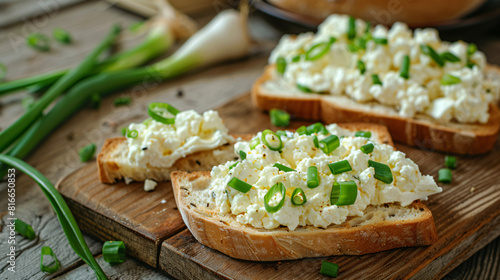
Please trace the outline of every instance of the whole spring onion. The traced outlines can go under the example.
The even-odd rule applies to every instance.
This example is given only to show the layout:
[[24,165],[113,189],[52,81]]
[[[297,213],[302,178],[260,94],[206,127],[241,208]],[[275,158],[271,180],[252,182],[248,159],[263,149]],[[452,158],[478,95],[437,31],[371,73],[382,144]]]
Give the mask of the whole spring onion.
[[297,171],[294,169],[281,164],[277,163],[276,163],[272,166],[278,168],[278,170],[286,172],[288,172]]
[[319,186],[319,176],[318,171],[316,166],[309,166],[307,170],[307,186],[312,189],[313,188],[315,188]]
[[286,112],[282,110],[275,109],[271,109],[269,113],[271,122],[274,126],[281,127],[285,127],[289,125],[290,121],[290,115]]
[[[55,272],[60,268],[60,264],[55,254],[51,248],[47,246],[43,246],[41,250],[41,260],[40,269],[44,272],[46,272],[50,274]],[[50,256],[54,259],[53,260],[49,265],[45,265],[44,262],[44,257],[46,256]]]
[[375,172],[375,173],[374,177],[379,180],[387,184],[389,184],[393,182],[393,176],[391,170],[388,165],[370,160],[368,160],[368,164],[369,166],[374,168]]
[[330,198],[330,204],[340,206],[347,205],[351,205],[355,203],[357,196],[357,184],[353,181],[346,181],[342,182],[335,182],[332,187]]
[[63,44],[70,44],[72,41],[71,34],[70,36],[69,32],[64,29],[60,28],[55,28],[53,31],[53,36],[55,40]]
[[335,174],[339,174],[353,170],[348,160],[343,160],[341,161],[336,162],[329,164],[328,165],[330,170],[332,174],[337,175]]
[[438,181],[443,183],[447,183],[447,184],[451,183],[452,179],[452,172],[451,170],[447,168],[443,168],[438,171]]
[[250,141],[249,146],[251,150],[255,149],[255,147],[261,143],[260,139],[257,137],[254,138]]
[[371,77],[372,77],[372,81],[374,85],[382,85],[382,83],[378,75],[376,74],[372,74]]
[[340,142],[339,138],[335,135],[331,135],[318,142],[320,143],[319,144],[319,147],[324,153],[328,155],[340,146]]
[[0,133],[0,152],[2,152],[15,141],[15,139],[27,130],[30,125],[34,123],[46,107],[67,89],[80,79],[88,74],[95,65],[100,54],[112,44],[117,37],[120,31],[119,26],[114,26],[108,36],[84,59],[80,65],[70,71],[55,83],[28,111],[9,127]]
[[373,152],[374,148],[374,144],[372,143],[368,143],[360,147],[360,149],[363,153],[368,154]]
[[[283,183],[279,182],[274,185],[269,190],[264,197],[264,204],[265,208],[268,213],[275,213],[279,211],[282,207],[284,205],[286,194],[286,189]],[[272,198],[276,193],[280,193],[281,195],[281,199],[275,206],[271,206],[269,203]]]
[[262,133],[261,139],[263,144],[265,144],[268,148],[272,150],[277,151],[281,150],[283,148],[283,144],[280,136],[270,130],[264,130]]
[[276,68],[278,73],[282,75],[283,75],[286,70],[287,63],[284,57],[278,57],[276,63]]
[[402,64],[400,71],[400,76],[404,78],[405,79],[409,79],[410,75],[409,76],[410,68],[410,59],[408,55],[405,55],[403,59]]
[[28,36],[26,40],[27,45],[33,48],[34,49],[41,51],[49,51],[50,49],[50,42],[49,38],[45,35],[40,33],[33,33],[29,35]]
[[249,184],[235,177],[234,177],[229,181],[228,186],[229,186],[241,192],[246,193],[252,188],[252,185]]
[[452,156],[445,155],[445,166],[448,168],[452,169],[456,169],[457,165],[457,161],[456,157]]
[[299,206],[304,205],[307,201],[306,195],[305,195],[304,191],[300,188],[296,188],[292,193],[291,197],[291,201],[292,205]]
[[450,74],[446,74],[442,76],[441,80],[441,84],[444,85],[452,85],[457,84],[461,82],[461,79],[458,77],[454,76]]
[[427,55],[433,59],[435,63],[439,65],[441,67],[443,67],[445,63],[444,59],[430,46],[428,45],[420,45],[421,52]]
[[371,132],[369,131],[358,131],[356,132],[355,133],[355,137],[358,137],[371,138]]
[[0,162],[17,169],[23,172],[36,181],[51,204],[60,222],[62,228],[71,246],[77,255],[89,265],[95,272],[98,279],[108,279],[94,258],[88,247],[78,226],[70,210],[61,194],[57,191],[50,181],[38,171],[26,163],[21,160],[4,154],[0,154]]
[[92,143],[88,145],[84,147],[83,147],[79,150],[79,154],[81,162],[86,162],[92,159],[93,158],[96,151],[96,145],[93,143]]
[[[241,57],[247,54],[250,48],[250,40],[247,35],[246,16],[233,10],[225,10],[217,15],[212,21],[190,38],[170,57],[151,66],[126,70],[101,73],[80,82],[76,85],[51,109],[49,113],[31,127],[7,154],[21,158],[25,156],[54,129],[85,104],[92,94],[98,93],[102,96],[123,88],[152,79],[159,81],[171,78],[191,70],[203,67],[207,65]],[[2,137],[0,142],[5,141]]]
[[339,266],[338,264],[333,263],[325,261],[322,261],[320,272],[321,274],[326,275],[331,277],[336,278],[338,274]]
[[102,249],[102,253],[104,261],[109,262],[107,263],[118,264],[123,263],[125,260],[125,252],[126,248],[124,242],[122,241],[106,241],[103,245]]
[[240,150],[238,153],[241,159],[241,160],[245,160],[247,155],[244,151]]
[[353,40],[356,36],[356,21],[354,17],[350,16],[349,19],[348,24],[347,37],[349,40]]
[[[169,104],[165,103],[162,103],[157,102],[153,103],[148,104],[148,113],[151,118],[159,122],[166,124],[175,124],[175,117],[180,111],[174,107]],[[164,114],[170,114],[170,117],[164,117]]]
[[31,240],[35,239],[35,233],[33,229],[30,225],[19,219],[16,219],[15,222],[15,231],[19,233],[25,237]]

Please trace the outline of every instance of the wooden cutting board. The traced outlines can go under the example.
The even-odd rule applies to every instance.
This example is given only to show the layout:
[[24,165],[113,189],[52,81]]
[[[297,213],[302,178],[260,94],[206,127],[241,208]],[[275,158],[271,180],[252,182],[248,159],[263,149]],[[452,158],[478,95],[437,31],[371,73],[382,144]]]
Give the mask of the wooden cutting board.
[[[458,168],[453,173],[453,182],[448,185],[441,184],[444,192],[431,196],[426,203],[433,213],[439,237],[438,241],[431,246],[396,249],[384,252],[359,256],[339,256],[279,262],[256,262],[236,260],[198,243],[186,228],[176,207],[170,182],[160,183],[154,192],[145,192],[141,183],[107,185],[99,183],[95,162],[70,174],[58,183],[58,188],[68,203],[82,230],[103,240],[121,240],[125,242],[128,254],[179,279],[326,279],[319,271],[322,259],[340,264],[339,279],[372,279],[395,278],[429,279],[442,277],[480,249],[500,235],[500,145],[498,141],[493,152],[482,156],[458,156]],[[253,133],[271,127],[268,115],[253,108],[248,93],[217,109],[232,133]],[[419,165],[423,174],[431,174],[437,179],[438,170],[444,166],[444,154],[425,151],[397,144],[397,148],[405,153]],[[290,128],[297,128],[307,122],[293,121]]]

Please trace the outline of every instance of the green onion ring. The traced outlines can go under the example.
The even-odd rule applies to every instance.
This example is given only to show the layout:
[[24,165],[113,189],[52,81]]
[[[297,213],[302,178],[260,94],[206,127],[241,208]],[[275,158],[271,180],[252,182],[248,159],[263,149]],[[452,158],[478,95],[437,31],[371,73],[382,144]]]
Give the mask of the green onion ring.
[[134,129],[135,130],[129,130],[127,129],[126,137],[128,138],[132,138],[134,139],[138,137],[138,131]]
[[320,143],[319,144],[319,146],[322,151],[326,154],[328,155],[340,146],[340,142],[339,138],[335,135],[331,135],[318,142]]
[[387,184],[389,184],[393,182],[393,176],[391,170],[389,166],[385,164],[369,160],[368,159],[368,164],[369,166],[374,168],[375,172],[375,173],[374,177],[379,180]]
[[28,35],[27,40],[27,42],[28,46],[41,51],[49,51],[50,49],[50,43],[49,39],[46,35],[39,33],[35,33]]
[[347,205],[351,205],[355,203],[357,196],[357,184],[353,181],[346,181],[342,182],[336,182],[333,184],[330,199],[330,204],[340,206]]
[[253,138],[249,143],[249,146],[251,150],[255,149],[261,142],[259,138],[257,137]]
[[451,170],[447,168],[443,168],[438,171],[438,181],[443,183],[447,183],[447,184],[451,183],[452,179],[452,172]]
[[125,249],[126,251],[125,245],[123,241],[106,241],[103,245],[102,249],[102,253],[104,261],[115,264],[123,263],[125,260]]
[[374,148],[374,144],[372,143],[368,143],[360,147],[360,149],[363,153],[368,154],[373,152]]
[[[177,115],[180,111],[175,108],[169,104],[165,103],[162,103],[157,102],[153,103],[148,104],[148,113],[150,117],[159,122],[166,124],[173,124],[175,123],[175,115]],[[166,118],[161,115],[158,113],[159,109],[163,109],[167,111],[174,116],[174,118]]]
[[[60,264],[55,254],[51,248],[47,246],[43,246],[41,250],[41,262],[40,267],[41,271],[46,272],[50,274],[55,272],[60,268]],[[53,262],[48,265],[49,266],[44,265],[44,256],[50,256],[53,258]]]
[[300,206],[306,203],[307,201],[306,195],[305,195],[304,191],[300,188],[296,188],[292,193],[291,197],[291,201],[292,205],[299,206]]
[[445,155],[445,166],[448,168],[452,169],[456,169],[457,165],[457,161],[456,157],[452,156]]
[[275,151],[279,151],[283,148],[283,144],[280,136],[270,130],[264,130],[262,133],[261,139],[264,144],[270,149]]
[[235,177],[234,177],[229,181],[228,186],[229,186],[241,192],[246,193],[252,188],[252,185],[249,184]]
[[[266,194],[264,197],[264,202],[265,208],[268,213],[275,213],[279,211],[282,207],[284,205],[286,194],[286,189],[283,183],[279,182],[274,185],[271,188]],[[281,193],[282,198],[276,206],[270,206],[269,203],[272,197],[278,192]]]

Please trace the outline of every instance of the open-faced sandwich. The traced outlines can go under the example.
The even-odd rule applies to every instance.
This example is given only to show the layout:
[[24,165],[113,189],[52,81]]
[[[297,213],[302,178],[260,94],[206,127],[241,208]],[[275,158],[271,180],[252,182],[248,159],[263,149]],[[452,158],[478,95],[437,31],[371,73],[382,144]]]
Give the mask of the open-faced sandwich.
[[333,124],[326,127],[318,123],[307,127],[301,127],[296,132],[263,130],[250,140],[237,142],[234,146],[234,152],[241,158],[214,167],[211,172],[173,172],[171,178],[177,205],[185,223],[195,238],[201,243],[235,258],[248,260],[271,261],[346,254],[355,255],[377,252],[398,247],[428,245],[438,239],[431,211],[419,200],[425,200],[427,196],[441,191],[431,176],[421,174],[418,166],[402,152],[395,151],[390,135],[385,127],[373,124]]
[[268,65],[252,89],[253,102],[257,107],[267,110],[275,108],[282,109],[296,116],[328,123],[337,122],[371,122],[386,125],[395,140],[410,144],[443,151],[466,154],[484,153],[492,149],[496,140],[500,125],[500,114],[497,105],[500,95],[500,73],[498,68],[487,64],[485,56],[475,45],[459,41],[453,43],[442,41],[436,29],[416,29],[413,33],[405,23],[396,23],[389,29],[381,25],[372,27],[369,23],[343,15],[331,15],[320,25],[317,34],[285,35],[271,54]]
[[106,140],[102,149],[97,158],[100,180],[104,183],[113,183],[123,178],[127,182],[152,180],[158,182],[170,179],[170,173],[177,170],[192,171],[209,170],[214,166],[234,159],[233,145],[237,136],[230,135],[222,120],[216,111],[210,110],[200,114],[193,110],[179,111],[167,103],[151,103],[148,110],[150,117],[143,122],[130,124],[126,130],[126,137],[111,138]]

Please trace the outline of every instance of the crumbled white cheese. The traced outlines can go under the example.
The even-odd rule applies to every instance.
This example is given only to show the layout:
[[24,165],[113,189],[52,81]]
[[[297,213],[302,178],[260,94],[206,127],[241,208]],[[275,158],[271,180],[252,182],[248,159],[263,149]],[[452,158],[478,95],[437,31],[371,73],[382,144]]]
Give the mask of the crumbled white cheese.
[[[273,151],[261,143],[251,150],[248,142],[239,142],[235,144],[235,152],[244,151],[248,156],[229,171],[234,161],[214,167],[211,172],[212,182],[207,190],[211,195],[206,197],[215,200],[216,210],[222,215],[235,215],[237,222],[259,228],[273,229],[283,225],[293,230],[300,226],[312,225],[318,227],[327,227],[332,224],[340,224],[346,220],[348,216],[361,216],[367,206],[396,202],[406,206],[418,199],[426,199],[427,196],[441,191],[431,176],[423,176],[414,162],[406,157],[404,153],[395,150],[390,145],[376,144],[371,154],[366,154],[360,151],[360,147],[374,141],[363,137],[354,137],[354,132],[343,129],[335,124],[327,126],[329,132],[340,137],[340,146],[327,156],[322,150],[315,147],[312,136],[288,133],[288,137],[281,137],[283,145],[282,151]],[[352,180],[358,185],[358,195],[354,205],[344,206],[330,205],[330,195],[333,183]],[[287,188],[283,207],[275,213],[267,213],[264,204],[264,197],[270,188],[279,181]],[[368,166],[368,160],[384,163],[390,167],[394,178],[393,184],[386,184],[376,179],[374,168]],[[328,164],[346,159],[352,167],[352,171],[334,175],[330,171]],[[316,165],[320,179],[320,185],[314,189],[307,188],[307,168]],[[295,188],[302,188],[308,201],[302,206],[294,206],[291,202],[291,194]],[[228,182],[235,177],[253,186],[246,194],[228,186]],[[297,170],[289,172],[279,171],[273,164],[279,163]],[[282,199],[279,193],[271,198],[269,205],[274,206]],[[318,139],[322,140],[327,135],[317,134]],[[255,137],[261,137],[260,133]]]
[[148,191],[147,192],[155,190],[156,186],[157,186],[157,182],[153,180],[149,179],[146,179],[144,183],[144,191]]
[[[317,34],[307,33],[295,36],[285,35],[270,55],[269,63],[275,63],[278,57],[286,58],[287,66],[283,75],[275,74],[275,78],[263,84],[270,89],[280,88],[283,93],[301,94],[297,84],[307,87],[315,92],[336,95],[346,95],[358,102],[377,102],[391,107],[404,117],[412,118],[420,114],[425,114],[444,122],[456,121],[463,123],[486,123],[489,118],[489,103],[500,100],[500,77],[492,71],[485,72],[486,58],[482,52],[477,51],[471,55],[467,55],[468,44],[462,41],[452,43],[441,41],[437,30],[429,28],[412,31],[405,23],[395,23],[389,30],[380,24],[370,30],[372,38],[388,39],[388,45],[378,44],[373,40],[367,40],[366,48],[353,51],[349,48],[358,39],[348,40],[347,35],[349,17],[344,15],[331,15],[320,25]],[[439,54],[449,52],[460,58],[459,62],[446,62],[442,68],[432,58],[421,50],[421,45],[429,45]],[[315,60],[306,60],[304,54],[316,44],[328,42],[331,37],[337,38],[326,54]],[[399,75],[403,59],[407,54],[410,58],[410,77],[406,80]],[[458,77],[461,81],[453,85],[441,85],[441,78],[447,74]],[[361,37],[365,35],[366,23],[361,20],[356,20],[356,36]],[[357,67],[359,60],[365,64],[366,70],[362,75]],[[383,85],[373,84],[372,74],[377,74]],[[302,55],[298,61],[291,61],[298,55]],[[466,67],[469,62],[475,64],[472,68]],[[446,108],[438,108],[442,103]]]
[[192,110],[179,112],[175,117],[175,124],[171,125],[160,122],[154,120],[150,120],[144,123],[133,123],[129,125],[128,129],[137,131],[139,135],[135,138],[127,138],[128,149],[127,156],[130,166],[150,166],[159,168],[172,166],[177,160],[195,152],[214,149],[233,140],[223,122],[216,111],[210,110],[201,115]]

